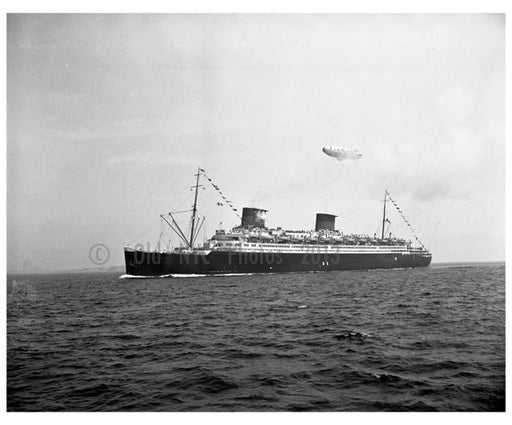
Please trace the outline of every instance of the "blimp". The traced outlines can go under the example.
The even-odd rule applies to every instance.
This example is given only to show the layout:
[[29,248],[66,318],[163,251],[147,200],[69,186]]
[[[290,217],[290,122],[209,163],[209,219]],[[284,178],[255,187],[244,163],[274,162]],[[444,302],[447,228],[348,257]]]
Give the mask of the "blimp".
[[335,158],[339,161],[348,160],[358,160],[363,156],[358,150],[335,146],[323,146],[322,151],[327,155]]

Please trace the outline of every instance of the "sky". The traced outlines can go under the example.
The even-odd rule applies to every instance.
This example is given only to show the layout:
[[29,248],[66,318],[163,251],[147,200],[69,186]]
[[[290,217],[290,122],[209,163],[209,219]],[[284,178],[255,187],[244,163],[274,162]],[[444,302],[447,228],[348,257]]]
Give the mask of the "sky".
[[[388,189],[433,255],[433,262],[505,260],[505,17],[499,14],[399,15],[224,15],[218,14],[178,15],[23,15],[9,14],[7,22],[7,268],[12,271],[27,268],[50,270],[91,267],[90,249],[101,242],[111,251],[106,267],[123,265],[123,246],[132,243],[155,244],[161,232],[169,233],[158,215],[172,210],[191,208],[195,173],[199,165],[239,209],[247,205],[268,209],[267,226],[301,229],[313,229],[316,212],[337,214],[337,228],[347,233],[378,233],[384,190]],[[207,217],[202,238],[211,236],[221,221],[224,228],[234,227],[240,220],[229,208],[215,205],[221,200],[203,178],[204,189],[199,192],[199,212]],[[364,154],[360,160],[339,162],[321,152],[325,144],[357,149]],[[393,234],[411,238],[397,213],[389,212]]]

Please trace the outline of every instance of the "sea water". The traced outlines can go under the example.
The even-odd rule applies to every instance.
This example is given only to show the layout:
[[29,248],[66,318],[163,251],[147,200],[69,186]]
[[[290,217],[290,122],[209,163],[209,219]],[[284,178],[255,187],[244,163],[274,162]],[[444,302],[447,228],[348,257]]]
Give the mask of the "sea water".
[[7,407],[9,411],[442,411],[503,411],[505,407],[505,265],[501,263],[479,264],[434,264],[427,268],[383,270],[155,279],[119,279],[119,274],[66,274],[8,275],[7,280]]

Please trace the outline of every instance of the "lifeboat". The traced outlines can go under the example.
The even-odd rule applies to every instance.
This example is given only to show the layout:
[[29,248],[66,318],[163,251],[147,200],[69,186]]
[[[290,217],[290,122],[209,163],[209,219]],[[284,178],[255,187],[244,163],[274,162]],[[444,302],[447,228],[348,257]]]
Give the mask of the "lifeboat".
[[350,245],[354,245],[355,243],[355,239],[350,237],[347,237],[343,238],[343,244]]
[[274,237],[267,232],[260,232],[258,236],[261,240],[265,241],[269,241],[274,239]]
[[309,242],[317,242],[319,237],[318,233],[314,232],[308,235],[306,239]]
[[294,243],[304,243],[304,235],[291,235],[291,242]]

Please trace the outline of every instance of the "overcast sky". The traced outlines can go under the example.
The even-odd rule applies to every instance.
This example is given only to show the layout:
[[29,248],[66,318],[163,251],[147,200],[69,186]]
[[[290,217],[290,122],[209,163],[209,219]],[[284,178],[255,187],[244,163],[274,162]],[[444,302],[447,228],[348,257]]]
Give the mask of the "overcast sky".
[[[123,246],[131,242],[154,243],[160,231],[159,214],[173,208],[188,209],[195,170],[200,165],[237,207],[256,206],[270,210],[267,225],[301,229],[313,228],[315,212],[338,214],[337,227],[345,232],[372,233],[378,230],[384,189],[390,192],[433,254],[433,262],[505,260],[505,132],[504,15],[8,15],[8,85],[7,214],[8,270],[21,269],[24,261],[46,270],[93,266],[88,259],[89,247],[102,242],[112,251],[108,265],[123,265]],[[229,209],[216,206],[217,199],[210,189],[200,193],[200,211],[207,216],[206,235],[211,234],[221,221],[230,228],[239,220]],[[364,155],[361,160],[341,163],[321,153],[325,144],[359,149]],[[405,231],[399,216],[390,216],[395,233]]]

